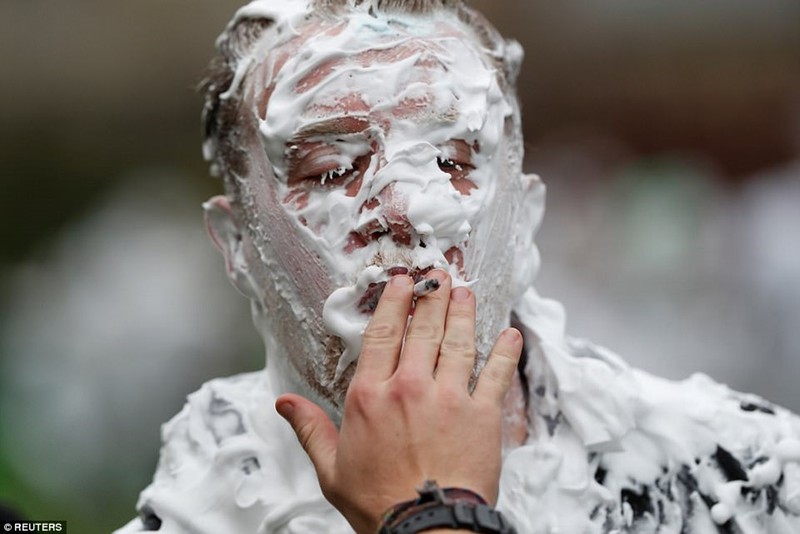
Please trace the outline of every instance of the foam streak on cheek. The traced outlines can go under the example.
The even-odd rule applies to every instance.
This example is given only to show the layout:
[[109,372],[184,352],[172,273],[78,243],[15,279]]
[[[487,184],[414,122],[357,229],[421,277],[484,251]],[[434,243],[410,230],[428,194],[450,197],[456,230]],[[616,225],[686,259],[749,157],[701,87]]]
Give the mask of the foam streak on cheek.
[[289,304],[295,317],[313,322],[316,310],[305,305],[329,290],[328,280],[324,276],[325,268],[306,242],[297,240],[296,222],[280,207],[273,193],[261,180],[242,180],[242,186],[248,193],[243,197],[251,199],[252,205],[248,206],[248,211],[259,215],[249,223],[257,238],[255,242],[261,261],[267,269],[267,275],[271,278],[273,286],[284,302]]
[[349,304],[360,299],[371,283],[389,280],[388,276],[381,267],[371,266],[362,272],[354,286],[344,287],[334,291],[326,301],[323,310],[323,320],[326,327],[334,335],[342,339],[345,349],[340,358],[335,373],[334,382],[338,380],[346,369],[357,359],[361,349],[362,337],[369,320],[369,316],[363,314]]

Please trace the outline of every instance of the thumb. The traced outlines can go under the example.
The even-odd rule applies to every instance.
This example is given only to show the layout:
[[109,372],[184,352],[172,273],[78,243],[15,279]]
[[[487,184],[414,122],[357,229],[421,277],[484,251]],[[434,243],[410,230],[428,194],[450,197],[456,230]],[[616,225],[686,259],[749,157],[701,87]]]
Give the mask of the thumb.
[[316,404],[298,395],[290,394],[284,394],[276,400],[275,407],[278,413],[290,424],[296,435],[299,442],[313,463],[322,487],[327,486],[333,479],[335,457],[338,441],[338,430],[325,412]]

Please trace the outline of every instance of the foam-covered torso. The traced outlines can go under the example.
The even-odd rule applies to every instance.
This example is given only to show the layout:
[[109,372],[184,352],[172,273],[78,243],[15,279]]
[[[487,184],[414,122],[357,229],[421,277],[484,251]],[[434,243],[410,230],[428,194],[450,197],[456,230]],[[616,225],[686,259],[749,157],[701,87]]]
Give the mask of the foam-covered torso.
[[[559,304],[539,298],[531,289],[515,311],[526,335],[530,392],[529,439],[523,446],[505,451],[499,506],[523,534],[556,533],[744,533],[787,534],[800,532],[800,418],[757,397],[736,393],[700,374],[682,382],[670,382],[631,368],[609,351],[562,336],[563,314]],[[190,397],[183,411],[164,426],[161,459],[153,482],[139,497],[140,516],[117,533],[124,534],[156,529],[168,533],[244,533],[297,534],[353,532],[345,521],[322,497],[313,468],[288,425],[276,414],[269,370],[210,382]]]

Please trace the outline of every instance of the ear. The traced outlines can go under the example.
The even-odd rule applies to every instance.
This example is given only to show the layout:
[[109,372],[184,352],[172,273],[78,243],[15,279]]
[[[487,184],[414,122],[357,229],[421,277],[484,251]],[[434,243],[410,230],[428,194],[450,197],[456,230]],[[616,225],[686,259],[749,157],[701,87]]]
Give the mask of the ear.
[[226,196],[214,196],[203,204],[204,215],[207,231],[214,245],[222,254],[225,260],[227,276],[237,290],[245,296],[254,300],[260,300],[260,292],[250,270],[249,260],[245,252],[241,228],[232,211],[229,200]]

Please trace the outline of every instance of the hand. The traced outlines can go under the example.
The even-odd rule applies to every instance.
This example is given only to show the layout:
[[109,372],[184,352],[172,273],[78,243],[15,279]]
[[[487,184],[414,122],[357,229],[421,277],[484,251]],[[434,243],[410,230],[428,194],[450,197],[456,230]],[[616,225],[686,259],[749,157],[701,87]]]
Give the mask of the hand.
[[501,403],[512,381],[522,347],[522,337],[514,328],[505,330],[495,345],[471,395],[468,386],[475,359],[475,297],[468,288],[452,289],[449,274],[437,269],[430,274],[441,282],[440,290],[418,299],[412,320],[405,329],[412,301],[413,280],[407,276],[396,276],[387,285],[365,333],[357,368],[346,396],[340,431],[320,408],[300,396],[289,394],[277,398],[276,410],[288,420],[315,467],[324,496],[345,516],[358,533],[375,533],[383,513],[397,503],[415,498],[425,479],[436,480],[441,487],[451,486],[472,489],[492,504],[496,502],[501,463]]

